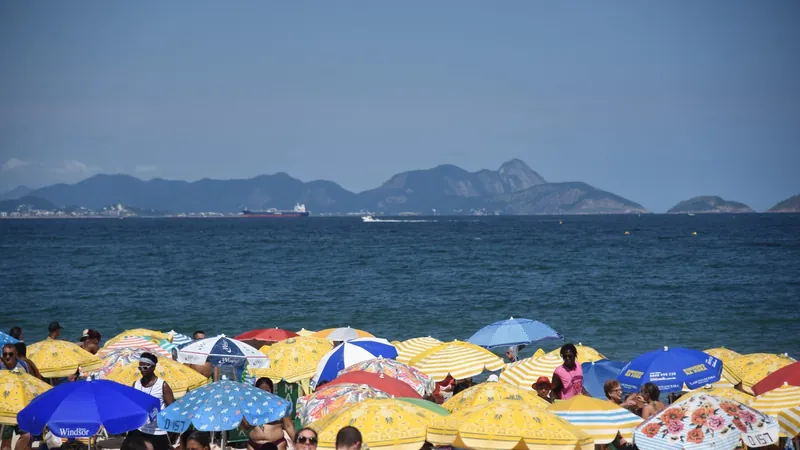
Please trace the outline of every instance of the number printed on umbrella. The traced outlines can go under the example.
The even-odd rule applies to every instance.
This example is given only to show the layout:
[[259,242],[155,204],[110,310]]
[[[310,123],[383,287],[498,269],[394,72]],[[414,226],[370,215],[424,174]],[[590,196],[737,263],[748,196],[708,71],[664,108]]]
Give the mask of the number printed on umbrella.
[[778,440],[767,432],[763,433],[757,434],[750,434],[746,435],[747,441],[751,447],[760,447],[773,444]]

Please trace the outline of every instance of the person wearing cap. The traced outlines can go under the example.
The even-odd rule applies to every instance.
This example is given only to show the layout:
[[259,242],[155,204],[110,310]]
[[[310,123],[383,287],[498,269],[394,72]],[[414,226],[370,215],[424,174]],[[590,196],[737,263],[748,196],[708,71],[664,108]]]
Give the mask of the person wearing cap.
[[545,376],[540,376],[537,380],[533,385],[533,389],[537,392],[538,396],[547,402],[552,403],[552,400],[549,395],[552,388],[549,378]]
[[84,329],[80,338],[80,347],[94,355],[99,351],[99,343],[101,336],[99,332],[95,330],[91,329]]
[[167,382],[159,378],[155,374],[155,370],[158,360],[156,356],[148,352],[143,352],[139,358],[138,366],[142,377],[133,383],[134,388],[159,399],[160,403],[159,409],[150,412],[147,422],[141,427],[128,433],[126,440],[131,439],[138,435],[143,437],[151,443],[154,450],[171,450],[172,446],[167,431],[158,428],[157,423],[157,415],[160,410],[173,403],[175,399],[172,391]]
[[56,321],[49,323],[48,330],[48,339],[52,339],[54,340],[59,338],[62,327],[61,328],[60,324]]

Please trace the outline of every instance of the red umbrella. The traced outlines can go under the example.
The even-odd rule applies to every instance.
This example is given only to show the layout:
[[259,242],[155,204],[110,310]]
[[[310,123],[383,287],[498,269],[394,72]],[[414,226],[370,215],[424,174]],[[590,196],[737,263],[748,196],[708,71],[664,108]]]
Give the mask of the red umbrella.
[[235,339],[244,342],[257,348],[267,343],[272,343],[298,336],[298,334],[292,331],[281,329],[277,328],[269,328],[253,330],[246,332],[235,337]]
[[344,383],[365,384],[395,397],[404,397],[421,398],[418,392],[407,384],[399,380],[393,378],[385,377],[381,374],[359,371],[354,371],[339,376],[324,386],[334,385]]
[[795,362],[772,373],[754,385],[753,384],[752,390],[755,395],[761,395],[769,391],[779,388],[785,383],[792,386],[800,386],[800,362]]

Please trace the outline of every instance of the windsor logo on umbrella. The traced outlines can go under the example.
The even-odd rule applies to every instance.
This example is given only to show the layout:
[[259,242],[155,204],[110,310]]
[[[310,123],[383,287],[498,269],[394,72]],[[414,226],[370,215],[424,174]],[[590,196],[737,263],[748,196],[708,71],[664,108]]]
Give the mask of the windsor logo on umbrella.
[[80,427],[72,429],[68,428],[59,428],[60,437],[64,437],[68,438],[73,437],[88,437],[92,434],[89,429]]

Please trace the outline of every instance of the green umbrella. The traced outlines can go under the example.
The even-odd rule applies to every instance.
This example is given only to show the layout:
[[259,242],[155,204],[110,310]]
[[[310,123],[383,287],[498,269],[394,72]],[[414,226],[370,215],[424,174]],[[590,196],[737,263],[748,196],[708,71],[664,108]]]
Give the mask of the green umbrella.
[[406,402],[407,402],[426,409],[439,415],[446,416],[450,414],[448,410],[433,402],[427,400],[415,398],[399,397],[395,399]]

